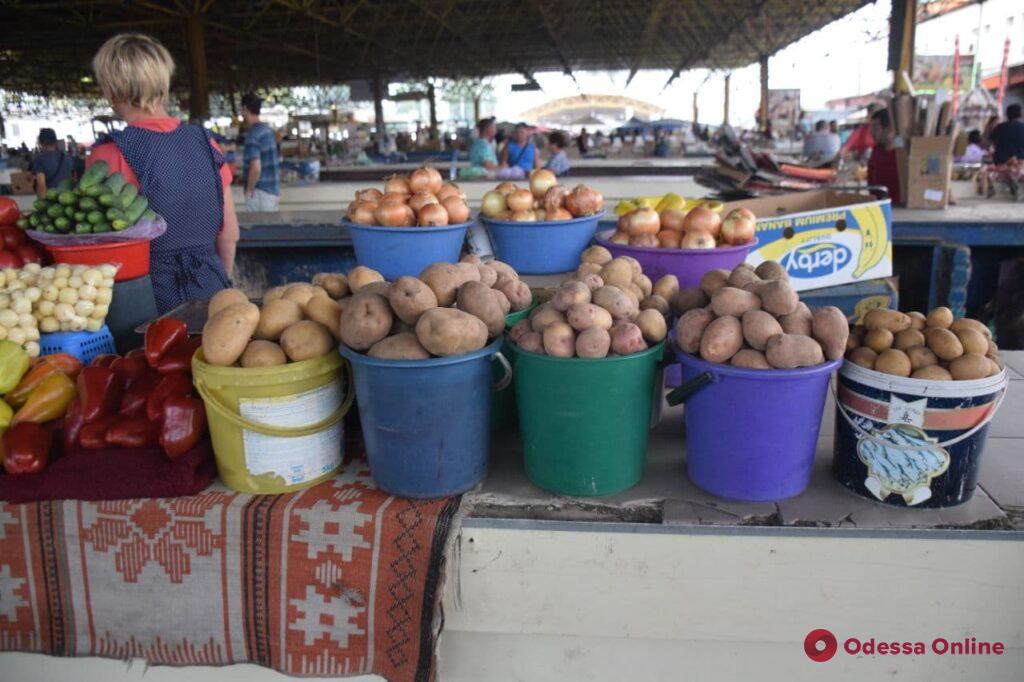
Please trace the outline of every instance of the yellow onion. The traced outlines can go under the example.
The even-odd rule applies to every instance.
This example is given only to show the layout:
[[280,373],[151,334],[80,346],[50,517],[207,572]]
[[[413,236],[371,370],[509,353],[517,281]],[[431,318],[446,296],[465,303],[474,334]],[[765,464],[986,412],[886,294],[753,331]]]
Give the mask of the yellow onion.
[[440,190],[443,184],[443,180],[439,172],[434,168],[427,166],[423,166],[413,171],[409,177],[409,185],[412,193],[428,192],[435,194]]
[[746,217],[753,221],[756,221],[756,215],[750,210],[746,208],[736,208],[731,211],[728,215],[737,215]]
[[371,225],[375,224],[375,212],[378,207],[378,203],[365,200],[357,200],[350,203],[347,213],[347,217],[354,223],[364,225]]
[[542,208],[534,209],[535,216],[537,221],[542,222],[547,221],[548,217],[547,215],[547,211]]
[[411,195],[394,192],[386,192],[381,198],[378,203],[407,203]]
[[618,244],[629,244],[630,235],[626,232],[622,230],[616,230],[612,235],[609,240],[611,243]]
[[414,193],[408,200],[408,204],[417,214],[421,211],[423,207],[429,204],[438,204],[440,203],[438,199],[434,194],[427,192]]
[[629,237],[628,244],[632,246],[648,248],[658,248],[660,245],[659,241],[656,235],[647,233],[642,234],[634,234]]
[[448,213],[442,205],[435,203],[431,203],[424,206],[418,213],[417,224],[424,227],[442,227],[449,225],[449,218]]
[[521,189],[516,189],[507,195],[506,199],[509,209],[514,212],[522,212],[531,210],[533,207],[533,196],[529,190]]
[[506,195],[502,194],[499,190],[492,190],[484,194],[481,201],[481,211],[485,216],[495,218],[500,214],[508,209]]
[[565,206],[573,215],[579,217],[592,215],[602,210],[604,201],[602,195],[595,190],[583,184],[577,186],[567,195]]
[[441,204],[448,214],[449,224],[459,224],[469,222],[470,210],[468,205],[460,196],[449,196],[442,201]]
[[536,213],[531,209],[526,209],[528,210],[513,211],[511,215],[511,220],[518,222],[535,222],[537,219]]
[[570,220],[574,217],[564,208],[547,209],[547,221],[561,221]]
[[668,209],[660,213],[661,224],[663,229],[675,231],[680,233],[684,231],[684,222],[686,215],[686,211],[675,209]]
[[[721,219],[720,215],[704,205],[693,208],[686,216],[683,223],[685,233],[696,232],[703,232],[709,234],[713,240],[717,237],[721,228]],[[693,247],[683,247],[686,248],[695,248]]]
[[569,190],[563,185],[557,184],[550,187],[545,193],[543,199],[543,204],[546,211],[551,212],[557,209],[564,209],[566,196]]
[[383,196],[383,193],[379,190],[375,188],[364,188],[366,189],[357,190],[355,194],[355,200],[366,200],[368,201],[379,202]]
[[390,202],[378,204],[375,214],[377,224],[388,227],[407,227],[415,225],[415,215],[412,209],[404,203]]
[[547,190],[558,183],[556,175],[550,170],[541,168],[533,170],[530,174],[529,179],[530,190],[535,197],[540,198],[544,197]]
[[712,249],[716,247],[715,239],[707,232],[695,230],[686,232],[683,236],[680,242],[679,248],[686,249]]
[[507,209],[505,209],[494,216],[494,219],[502,221],[512,221],[512,212]]
[[738,211],[743,209],[739,209],[730,213],[721,224],[721,239],[725,244],[734,245],[744,244],[753,240],[755,233],[755,220],[746,215]]
[[517,185],[509,181],[505,181],[496,186],[495,190],[499,192],[503,195],[506,196],[515,190],[519,189]]
[[446,199],[450,197],[457,197],[465,201],[466,195],[456,183],[445,183],[436,193],[438,201],[443,204]]
[[410,187],[409,179],[402,175],[392,175],[386,179],[384,187],[384,194],[393,193],[402,194],[407,196],[413,193]]
[[656,235],[659,231],[661,226],[658,214],[654,209],[648,208],[639,208],[630,213],[625,224],[625,231],[632,236],[643,235]]
[[677,231],[668,229],[664,229],[656,234],[661,248],[678,249],[680,246],[681,239],[684,233]]

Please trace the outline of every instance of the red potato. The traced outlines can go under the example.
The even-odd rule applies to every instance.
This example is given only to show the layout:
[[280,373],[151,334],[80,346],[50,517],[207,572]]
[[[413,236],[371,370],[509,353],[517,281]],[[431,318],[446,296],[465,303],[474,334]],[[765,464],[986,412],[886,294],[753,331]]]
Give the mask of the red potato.
[[541,354],[545,354],[542,333],[531,331],[523,335],[517,342],[518,347],[522,350]]
[[511,306],[511,311],[518,312],[529,308],[533,300],[533,294],[529,287],[526,283],[519,279],[509,280],[502,282],[499,274],[499,281],[495,289],[501,291],[509,301]]
[[627,322],[623,322],[615,325],[610,329],[611,345],[611,351],[619,355],[628,355],[644,350],[648,347],[644,341],[641,329],[635,324]]
[[602,328],[606,330],[611,328],[612,324],[612,316],[608,311],[601,307],[591,303],[579,303],[571,306],[566,313],[568,323],[577,331],[582,331],[594,327]]
[[546,354],[555,357],[574,357],[576,346],[576,338],[573,330],[566,322],[556,322],[545,327],[542,333],[543,339],[543,346]]
[[593,273],[595,274],[587,274],[580,279],[592,292],[605,285],[599,274]]
[[576,355],[581,358],[603,358],[608,355],[611,344],[611,337],[609,331],[603,328],[597,327],[591,327],[580,332],[576,339]]
[[574,305],[589,303],[591,299],[591,290],[586,284],[576,281],[568,281],[561,285],[556,291],[551,300],[552,307],[559,311],[564,312]]
[[566,323],[566,317],[564,313],[557,310],[548,302],[539,306],[532,311],[529,317],[532,327],[534,331],[542,332],[548,325],[556,323]]
[[517,322],[508,330],[508,338],[514,342],[518,342],[523,336],[532,331],[532,326],[529,319],[522,319]]

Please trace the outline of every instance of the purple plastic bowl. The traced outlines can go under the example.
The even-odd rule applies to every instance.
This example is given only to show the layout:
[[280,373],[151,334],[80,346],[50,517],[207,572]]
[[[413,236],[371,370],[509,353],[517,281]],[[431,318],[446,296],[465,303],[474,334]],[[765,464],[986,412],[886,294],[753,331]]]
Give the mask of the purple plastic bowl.
[[654,282],[666,274],[672,274],[678,277],[680,288],[694,287],[698,286],[701,278],[707,271],[720,268],[731,270],[744,261],[751,250],[757,246],[758,240],[738,246],[710,249],[666,249],[630,246],[610,243],[609,238],[615,230],[603,230],[595,235],[596,242],[610,251],[613,256],[631,256],[639,261],[645,274]]

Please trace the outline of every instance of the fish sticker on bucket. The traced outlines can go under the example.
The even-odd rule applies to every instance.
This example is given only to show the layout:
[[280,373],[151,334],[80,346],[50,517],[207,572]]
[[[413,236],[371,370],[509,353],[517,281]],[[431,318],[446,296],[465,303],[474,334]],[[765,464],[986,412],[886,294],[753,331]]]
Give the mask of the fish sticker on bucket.
[[930,488],[932,479],[944,473],[949,468],[950,456],[946,450],[936,445],[937,440],[928,436],[920,427],[904,424],[898,424],[878,430],[871,430],[874,440],[862,439],[857,446],[858,456],[868,469],[868,475],[864,482],[865,487],[882,502],[892,493],[901,495],[908,506],[914,506],[929,499],[932,494]]

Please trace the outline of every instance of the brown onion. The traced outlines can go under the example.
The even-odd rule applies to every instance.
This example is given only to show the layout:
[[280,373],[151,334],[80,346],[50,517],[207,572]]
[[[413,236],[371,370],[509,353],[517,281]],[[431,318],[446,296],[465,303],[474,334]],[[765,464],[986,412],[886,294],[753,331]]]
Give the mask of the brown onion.
[[537,221],[542,222],[547,221],[547,211],[542,208],[534,209],[535,216]]
[[696,231],[708,233],[712,238],[717,237],[721,228],[721,216],[705,206],[698,206],[691,210],[686,216],[683,223],[684,231],[688,233]]
[[753,240],[755,233],[755,221],[746,215],[734,211],[728,215],[723,222],[721,228],[721,236],[722,240],[725,244],[734,245],[744,244]]
[[374,225],[376,220],[375,213],[379,203],[364,200],[357,200],[350,203],[347,213],[347,217],[354,223],[364,225]]
[[445,183],[436,193],[437,198],[442,205],[446,199],[450,197],[457,197],[463,200],[466,200],[466,195],[456,183]]
[[481,211],[485,216],[495,218],[508,209],[506,196],[497,190],[493,190],[484,194],[481,201]]
[[668,229],[664,229],[656,235],[660,244],[661,248],[676,249],[680,247],[680,244],[683,233],[678,231]]
[[449,225],[449,218],[448,213],[442,205],[433,203],[424,206],[418,213],[417,224],[424,227],[442,227]]
[[412,195],[408,200],[408,204],[417,214],[421,211],[423,207],[429,204],[439,204],[440,202],[434,194],[427,192],[419,192]]
[[393,192],[389,192],[384,194],[378,203],[400,203],[404,204],[408,202],[410,195]]
[[385,180],[384,189],[384,194],[393,193],[408,195],[413,194],[409,181],[404,175],[392,175]]
[[657,212],[653,209],[649,208],[640,208],[631,212],[628,216],[625,226],[626,231],[632,236],[648,234],[649,235],[654,235],[658,233],[660,229],[660,219]]
[[424,166],[425,169],[430,179],[430,182],[427,190],[436,195],[440,190],[444,184],[443,178],[440,172],[432,166]]
[[442,205],[447,212],[450,224],[459,224],[469,222],[470,210],[468,205],[460,196],[450,196],[442,201]]
[[495,220],[506,221],[511,221],[513,213],[510,210],[506,209],[493,216]]
[[629,236],[628,245],[647,248],[658,248],[660,245],[657,235],[646,233],[644,234],[636,234]]
[[756,215],[750,210],[746,208],[736,208],[731,211],[728,215],[737,215],[741,216],[746,217],[756,222]]
[[521,189],[517,189],[507,195],[506,199],[509,209],[514,212],[521,212],[533,209],[533,196],[529,190]]
[[680,242],[679,248],[686,249],[712,249],[716,247],[715,239],[708,233],[703,231],[696,230],[686,232],[683,236]]
[[550,212],[559,209],[564,209],[566,196],[569,191],[564,185],[556,184],[549,188],[545,193],[543,199],[544,209]]
[[530,173],[529,180],[530,189],[533,195],[538,198],[544,197],[547,190],[558,183],[556,175],[551,170],[540,168],[542,169],[536,169]]
[[687,212],[676,209],[667,209],[660,214],[661,222],[663,229],[676,231],[680,233],[684,231],[684,223]]
[[630,235],[622,230],[616,230],[609,239],[610,243],[619,244],[629,244]]
[[355,194],[355,200],[364,200],[376,202],[379,202],[383,196],[383,193],[379,190],[375,188],[367,188],[365,189],[357,190]]
[[519,189],[517,185],[509,181],[505,181],[496,186],[495,190],[506,196],[515,190]]
[[579,217],[592,215],[602,210],[604,202],[603,196],[595,190],[583,184],[576,186],[566,198],[566,208],[575,216]]
[[554,209],[550,209],[546,211],[548,221],[564,221],[573,219],[573,215],[564,208],[556,208]]
[[511,220],[518,222],[535,222],[537,219],[536,213],[531,209],[526,209],[528,210],[513,211],[511,215]]
[[389,202],[379,204],[375,214],[376,221],[378,225],[389,227],[407,227],[415,225],[415,215],[412,209],[404,203]]

